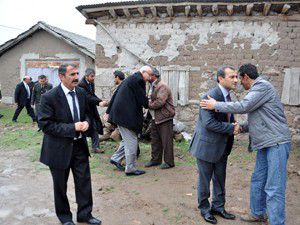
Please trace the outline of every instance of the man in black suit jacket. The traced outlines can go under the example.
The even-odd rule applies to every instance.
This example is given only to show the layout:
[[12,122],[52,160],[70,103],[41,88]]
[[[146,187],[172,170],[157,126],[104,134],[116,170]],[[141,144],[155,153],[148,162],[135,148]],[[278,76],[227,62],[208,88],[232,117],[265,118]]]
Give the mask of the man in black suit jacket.
[[138,143],[138,139],[137,135],[142,132],[143,120],[143,107],[148,109],[148,99],[146,95],[146,81],[149,81],[153,71],[150,66],[144,66],[137,72],[125,79],[120,85],[113,95],[106,112],[109,117],[109,121],[117,125],[122,136],[122,140],[118,149],[111,158],[111,163],[117,166],[118,170],[124,170],[120,163],[124,157],[126,160],[126,165],[125,172],[127,176],[135,176],[144,174],[145,172],[136,168],[136,162]]
[[17,122],[17,119],[20,113],[24,107],[26,107],[27,113],[32,119],[34,123],[36,120],[35,115],[30,103],[31,103],[32,89],[29,85],[31,81],[31,79],[29,76],[25,76],[23,79],[23,81],[16,86],[14,97],[15,99],[15,103],[17,104],[17,108],[12,119],[13,122]]
[[87,95],[87,96],[89,103],[90,115],[91,125],[88,132],[88,136],[90,136],[92,140],[92,148],[94,153],[104,153],[104,150],[99,148],[99,144],[100,142],[99,138],[99,134],[102,135],[103,133],[103,126],[97,109],[97,105],[102,107],[107,106],[107,101],[103,101],[95,95],[95,86],[94,82],[95,78],[95,71],[89,68],[85,70],[85,75],[82,79],[78,85],[80,87],[84,89]]
[[63,225],[74,225],[67,196],[67,185],[70,169],[72,170],[75,185],[76,201],[78,205],[77,216],[77,221],[92,224],[101,224],[101,221],[93,217],[91,213],[93,203],[92,199],[91,178],[89,164],[89,153],[87,143],[84,132],[88,129],[89,125],[88,112],[88,101],[85,92],[81,88],[75,87],[78,83],[78,70],[75,64],[64,64],[59,67],[59,75],[61,82],[59,86],[44,94],[41,99],[40,110],[38,116],[38,122],[39,126],[44,133],[43,141],[40,159],[41,162],[49,166],[53,180],[55,206],[56,214]]
[[[233,114],[229,114],[206,110],[200,108],[199,117],[193,137],[190,145],[190,149],[192,153],[197,159],[198,170],[199,174],[198,193],[198,206],[205,221],[216,225],[217,221],[213,214],[219,215],[226,219],[235,219],[235,215],[228,213],[225,209],[225,185],[227,158],[231,151],[234,139],[233,134],[239,133],[239,125],[234,122]],[[217,76],[218,86],[209,91],[203,98],[207,98],[208,95],[218,100],[216,101],[231,101],[229,91],[235,89],[238,81],[237,78],[237,73],[232,67],[225,66],[218,69]],[[213,195],[211,208],[208,199],[210,196],[210,186],[211,178],[213,181]]]

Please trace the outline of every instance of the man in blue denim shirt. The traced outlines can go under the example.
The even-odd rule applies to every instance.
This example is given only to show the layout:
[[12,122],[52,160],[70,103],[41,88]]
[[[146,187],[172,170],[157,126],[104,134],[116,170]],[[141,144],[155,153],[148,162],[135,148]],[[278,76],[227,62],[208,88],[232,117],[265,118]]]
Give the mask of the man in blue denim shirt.
[[249,64],[245,64],[240,67],[239,71],[241,83],[246,90],[250,90],[243,100],[235,102],[216,102],[213,98],[205,99],[200,102],[200,106],[205,109],[214,110],[218,112],[236,113],[239,114],[248,113],[248,122],[242,125],[242,131],[245,132],[249,131],[249,135],[251,139],[251,146],[252,150],[257,150],[257,155],[255,168],[251,179],[250,202],[251,214],[246,216],[242,216],[242,220],[250,222],[255,222],[266,221],[268,215],[271,225],[285,225],[285,196],[287,172],[287,162],[291,146],[291,136],[284,113],[283,106],[275,89],[269,82],[259,77],[256,66]]

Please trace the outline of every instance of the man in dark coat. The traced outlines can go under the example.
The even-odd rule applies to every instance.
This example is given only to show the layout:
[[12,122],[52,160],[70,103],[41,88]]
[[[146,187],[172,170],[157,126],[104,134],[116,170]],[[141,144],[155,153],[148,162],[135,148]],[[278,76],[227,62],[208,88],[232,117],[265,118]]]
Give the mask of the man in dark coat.
[[47,83],[46,82],[47,78],[45,75],[41,75],[38,77],[38,81],[34,86],[32,92],[31,105],[34,105],[35,107],[35,111],[36,119],[38,114],[39,111],[41,96],[48,91],[52,89],[52,85],[50,85]]
[[92,198],[91,177],[89,163],[89,154],[88,147],[85,135],[90,123],[88,116],[88,101],[85,93],[83,89],[76,87],[78,83],[78,70],[75,64],[64,64],[59,67],[59,77],[61,81],[60,85],[43,95],[41,99],[40,109],[38,117],[38,122],[39,126],[44,133],[42,148],[41,152],[40,161],[46,165],[49,166],[53,180],[55,209],[57,217],[63,225],[74,225],[67,195],[67,183],[70,170],[72,170],[75,186],[77,208],[77,221],[89,224],[101,225],[101,221],[92,216],[92,209],[93,203]]
[[[198,207],[204,220],[215,225],[217,221],[213,214],[216,214],[226,219],[235,219],[235,215],[228,213],[225,209],[225,184],[226,174],[227,158],[231,151],[234,139],[233,135],[239,132],[239,125],[234,123],[233,114],[222,113],[200,109],[198,122],[190,145],[190,150],[197,160],[199,176],[198,189]],[[237,73],[232,67],[224,66],[218,70],[217,75],[218,86],[209,91],[203,98],[207,98],[208,95],[222,102],[231,100],[229,91],[235,89],[237,82]],[[211,207],[208,200],[210,196],[210,185],[211,179],[213,182],[213,195]]]
[[31,81],[31,79],[29,76],[25,76],[23,79],[23,81],[16,86],[14,97],[15,99],[15,103],[17,104],[17,108],[12,119],[13,122],[17,122],[17,119],[20,113],[24,107],[26,107],[27,113],[32,119],[34,123],[36,120],[35,115],[30,103],[31,103],[32,90],[29,85]]
[[109,116],[109,121],[117,125],[121,134],[122,138],[119,148],[113,155],[111,158],[111,163],[117,166],[118,169],[122,170],[121,161],[125,156],[126,164],[125,172],[127,176],[134,176],[144,174],[146,171],[137,170],[136,165],[136,158],[138,142],[138,137],[136,136],[142,132],[143,120],[143,107],[148,109],[148,99],[146,95],[146,81],[149,81],[153,71],[150,66],[145,66],[140,69],[140,71],[135,73],[124,80],[115,92],[111,100],[108,108],[106,112]]
[[87,98],[89,102],[90,114],[91,125],[89,129],[88,136],[90,136],[92,140],[92,149],[94,153],[104,153],[104,150],[99,148],[99,144],[100,142],[99,138],[99,134],[102,135],[103,133],[103,127],[97,108],[97,106],[103,106],[101,107],[107,106],[107,102],[102,100],[96,96],[95,91],[95,83],[94,85],[95,77],[95,71],[89,68],[85,70],[85,75],[82,79],[78,85],[80,87],[84,89],[87,95]]

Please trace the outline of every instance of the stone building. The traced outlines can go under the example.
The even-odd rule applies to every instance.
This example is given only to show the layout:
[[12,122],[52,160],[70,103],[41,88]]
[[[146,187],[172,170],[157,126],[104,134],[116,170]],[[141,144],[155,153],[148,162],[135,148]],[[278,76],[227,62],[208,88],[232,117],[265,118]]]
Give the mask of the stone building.
[[39,75],[43,74],[48,76],[50,82],[55,86],[59,84],[58,73],[58,68],[62,63],[71,62],[77,64],[79,67],[80,74],[83,75],[86,68],[89,67],[94,68],[95,50],[95,41],[90,39],[47,24],[43,22],[38,22],[38,23],[14,39],[8,41],[0,46],[0,80],[2,96],[2,102],[7,103],[13,103],[13,99],[15,87],[25,75],[30,75],[33,79],[35,81]]
[[[97,26],[95,65],[98,81],[102,96],[109,97],[112,84],[110,77],[113,70],[120,68],[129,73],[135,70],[144,64],[150,64],[160,69],[163,78],[172,89],[177,109],[177,118],[188,126],[190,131],[193,130],[198,114],[198,108],[199,96],[216,84],[214,73],[220,65],[231,65],[237,68],[244,63],[250,63],[255,64],[266,79],[270,80],[277,89],[285,106],[286,113],[290,127],[293,128],[293,134],[299,133],[300,113],[300,77],[300,1],[296,0],[261,1],[255,0],[193,0],[189,1],[179,0],[174,1],[156,0],[121,2],[78,6],[77,8],[86,18],[86,23]],[[238,92],[236,98],[240,97]]]

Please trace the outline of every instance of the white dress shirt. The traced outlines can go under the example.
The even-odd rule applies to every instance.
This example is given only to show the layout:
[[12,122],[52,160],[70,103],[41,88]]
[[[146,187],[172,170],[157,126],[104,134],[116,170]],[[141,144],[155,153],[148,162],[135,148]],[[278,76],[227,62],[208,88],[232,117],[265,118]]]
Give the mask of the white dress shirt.
[[31,98],[30,97],[30,89],[28,85],[24,80],[23,83],[27,92],[27,99]]

